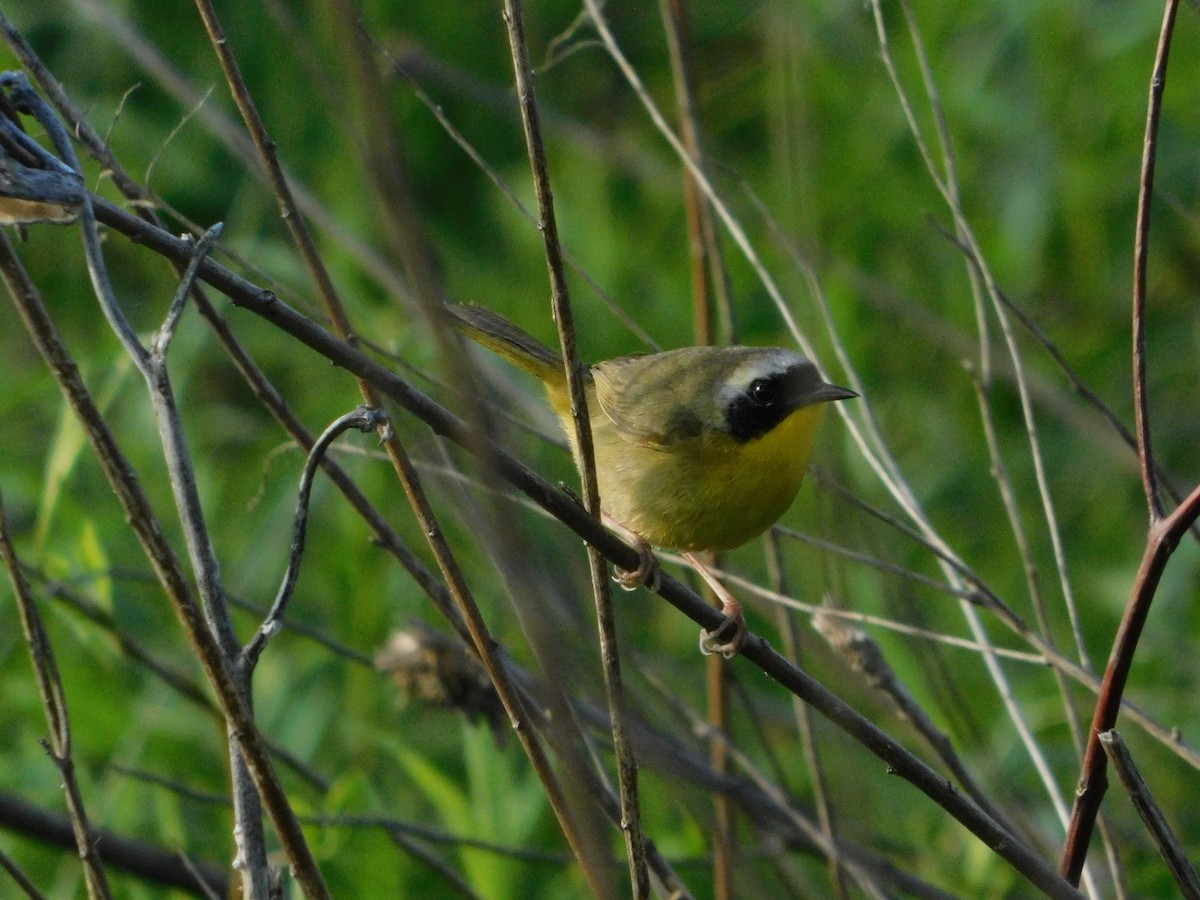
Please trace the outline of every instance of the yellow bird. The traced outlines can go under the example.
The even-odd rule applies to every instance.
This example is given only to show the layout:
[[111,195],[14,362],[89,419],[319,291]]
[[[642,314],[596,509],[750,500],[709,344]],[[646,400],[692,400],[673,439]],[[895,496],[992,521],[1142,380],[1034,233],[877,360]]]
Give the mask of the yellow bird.
[[[822,381],[813,362],[788,349],[698,346],[604,361],[588,368],[586,390],[603,514],[638,548],[644,562],[635,573],[619,573],[616,580],[630,591],[654,570],[650,545],[678,550],[716,592],[727,620],[717,630],[701,633],[701,652],[733,656],[745,641],[746,629],[739,602],[693,554],[731,549],[766,531],[787,509],[797,493],[807,469],[824,403],[856,397],[856,392]],[[457,305],[446,308],[456,328],[540,380],[572,444],[576,442],[562,357],[496,313],[482,307]]]

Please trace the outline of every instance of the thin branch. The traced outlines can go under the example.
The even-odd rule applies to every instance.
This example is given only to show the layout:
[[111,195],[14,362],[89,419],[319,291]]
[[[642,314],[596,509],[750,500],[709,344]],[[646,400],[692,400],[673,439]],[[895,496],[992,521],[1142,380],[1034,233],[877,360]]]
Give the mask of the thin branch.
[[[585,370],[579,357],[573,316],[559,239],[552,193],[520,0],[504,0],[504,11],[519,103],[538,209],[538,228],[542,235],[550,277],[552,313],[558,329],[574,429],[573,451],[581,479],[585,510],[599,519],[601,506],[585,383]],[[589,544],[587,553],[598,626],[600,652],[611,721],[621,807],[621,822],[634,898],[640,900],[650,897],[650,885],[638,790],[636,757],[628,735],[614,612],[607,562],[599,549]]]
[[105,871],[97,852],[94,832],[89,825],[81,790],[75,775],[70,724],[66,698],[54,653],[12,541],[3,498],[0,494],[0,557],[3,561],[13,587],[23,630],[46,718],[49,736],[43,745],[60,773],[73,832],[75,846],[82,862],[88,895],[91,900],[105,900],[112,896]]
[[[205,519],[183,426],[170,382],[165,354],[200,263],[220,232],[219,225],[210,231],[196,248],[166,320],[151,349],[143,347],[118,302],[108,274],[90,195],[84,194],[80,222],[89,277],[103,313],[146,382],[158,426],[168,472],[207,623],[227,662],[234,659],[241,648],[232,626],[219,574],[220,570]],[[249,899],[268,897],[268,869],[261,803],[231,731],[230,761],[237,822],[234,833]],[[47,131],[54,146],[64,162],[83,175],[70,138],[47,104],[33,91],[23,73],[5,77],[17,105],[32,114]],[[308,879],[307,865],[299,864],[301,883]],[[248,694],[248,684],[239,687]]]
[[[826,773],[810,712],[805,704],[794,698],[792,705],[804,754],[812,785],[812,791],[821,832],[833,850],[828,857],[828,869],[833,896],[841,900],[849,896],[845,870],[838,851],[838,838],[835,815],[829,794]],[[783,642],[783,653],[798,665],[802,665],[799,627],[796,620],[782,605],[777,609],[777,623]],[[772,530],[766,537],[765,545],[769,577],[772,588],[782,594],[785,590],[785,575],[778,534]]]
[[1141,465],[1143,484],[1152,522],[1164,516],[1152,446],[1146,379],[1145,312],[1149,238],[1157,148],[1158,131],[1171,41],[1179,0],[1167,0],[1150,83],[1139,190],[1134,249],[1134,278],[1132,308],[1133,386],[1139,461]]
[[[396,432],[391,429],[384,444],[393,466],[425,534],[452,595],[466,621],[476,649],[497,689],[524,748],[544,786],[566,837],[591,880],[600,877],[589,864],[565,796],[537,738],[524,725],[524,711],[500,661],[497,650],[426,497],[414,467]],[[327,312],[343,342],[354,346],[353,328],[302,215],[297,208],[291,187],[285,176],[272,141],[254,103],[211,1],[196,0],[197,6],[232,93],[247,126],[286,223],[323,300]],[[360,377],[359,387],[368,406],[382,407],[374,386]]]
[[1139,639],[1163,573],[1181,537],[1200,517],[1200,487],[1197,487],[1177,509],[1151,527],[1144,556],[1134,583],[1126,611],[1116,635],[1094,714],[1089,740],[1076,793],[1076,800],[1062,856],[1062,873],[1070,880],[1076,879],[1086,857],[1092,829],[1107,787],[1106,761],[1099,735],[1115,727],[1125,686]]
[[280,630],[284,614],[295,589],[305,545],[310,495],[316,472],[332,442],[346,431],[353,428],[367,433],[387,426],[386,415],[380,410],[360,407],[338,418],[321,434],[309,453],[300,480],[291,546],[285,575],[272,606],[254,636],[242,651],[238,663],[242,676],[248,681],[269,639]]
[[14,860],[5,853],[0,850],[0,866],[9,874],[30,900],[48,900]]
[[208,256],[223,231],[224,227],[222,223],[217,223],[209,228],[196,244],[193,256],[181,278],[176,292],[163,323],[151,341],[151,354],[161,360],[165,360],[168,353],[170,344],[177,330],[188,297],[192,292],[195,285],[200,263]]
[[[1012,328],[998,300],[994,281],[959,200],[952,147],[932,73],[925,55],[919,30],[908,5],[902,3],[909,32],[915,47],[928,99],[936,115],[936,133],[945,163],[944,171],[938,168],[929,150],[896,66],[879,0],[872,0],[873,15],[883,60],[914,139],[920,149],[929,176],[938,188],[954,218],[956,232],[969,247],[974,264],[968,266],[979,332],[980,378],[986,386],[991,376],[991,342],[983,306],[983,295],[989,299],[1012,364],[1036,481],[1053,547],[1065,603],[1071,609],[1073,602],[1061,540],[1048,485],[1028,388]],[[1015,697],[1007,676],[993,655],[985,653],[982,659],[1030,760],[1059,819],[1065,827],[1069,819],[1069,809],[1046,756]],[[975,611],[963,603],[962,612],[980,643],[990,643]],[[985,416],[991,412],[985,404]]]
[[[256,785],[301,883],[308,884],[315,872],[319,883],[319,874],[270,758],[269,750],[254,722],[244,695],[235,683],[224,653],[207,626],[204,614],[191,592],[180,565],[130,465],[83,382],[80,373],[6,236],[0,233],[0,274],[34,343],[87,434],[103,472],[122,505],[127,518],[154,569],[215,692],[224,715],[249,766]],[[185,264],[192,257],[190,242],[180,241],[175,245],[184,253],[177,259]]]
[[[185,865],[179,851],[133,839],[108,829],[93,829],[94,840],[103,850],[105,863],[110,870],[124,872],[155,884],[183,891],[198,896],[206,896],[206,888],[224,897],[229,897],[229,876],[226,868],[213,862],[188,859]],[[17,796],[0,792],[0,825],[42,843],[70,851],[76,848],[72,822],[67,816],[55,815]]]
[[1146,390],[1146,364],[1144,331],[1146,263],[1150,211],[1159,119],[1178,0],[1167,0],[1150,82],[1135,244],[1135,268],[1133,292],[1133,343],[1134,395],[1139,455],[1145,492],[1150,514],[1150,526],[1145,553],[1111,651],[1093,721],[1076,793],[1076,799],[1061,859],[1061,871],[1067,879],[1076,884],[1086,859],[1093,827],[1107,786],[1106,761],[1098,735],[1113,728],[1140,634],[1149,612],[1162,573],[1182,534],[1178,529],[1181,522],[1185,532],[1200,514],[1200,487],[1184,500],[1169,517],[1164,518],[1152,452]]
[[853,627],[829,611],[823,610],[813,617],[814,628],[851,669],[863,675],[869,686],[891,699],[900,718],[908,722],[933,750],[966,793],[989,815],[1015,834],[1017,830],[990,798],[959,756],[947,734],[943,732],[902,682],[888,662],[880,645],[863,630]]
[[1200,898],[1200,877],[1188,860],[1186,851],[1170,827],[1162,811],[1137,767],[1127,746],[1117,730],[1113,729],[1100,734],[1099,739],[1106,755],[1114,767],[1133,804],[1172,874],[1183,897],[1193,900]]

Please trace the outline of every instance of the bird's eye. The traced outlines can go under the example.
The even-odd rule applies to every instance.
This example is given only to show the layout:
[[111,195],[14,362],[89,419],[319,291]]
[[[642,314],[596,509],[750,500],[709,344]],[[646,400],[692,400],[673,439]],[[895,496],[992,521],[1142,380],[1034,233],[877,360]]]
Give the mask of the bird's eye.
[[778,387],[773,381],[765,379],[758,379],[751,383],[748,393],[752,401],[759,407],[768,407],[774,404],[778,398]]

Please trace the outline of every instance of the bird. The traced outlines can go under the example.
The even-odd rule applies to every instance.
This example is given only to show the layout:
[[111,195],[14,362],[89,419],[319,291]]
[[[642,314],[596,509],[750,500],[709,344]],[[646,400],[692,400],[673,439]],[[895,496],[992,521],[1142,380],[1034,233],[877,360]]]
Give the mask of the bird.
[[[637,570],[616,572],[617,583],[630,591],[658,575],[652,546],[678,551],[714,591],[725,617],[718,629],[701,632],[700,652],[732,658],[743,646],[748,634],[740,603],[696,555],[732,549],[765,532],[782,516],[797,495],[808,466],[824,404],[857,397],[857,392],[824,381],[813,362],[793,350],[773,347],[694,346],[606,360],[585,367],[585,387],[603,520],[638,550],[642,561]],[[449,321],[468,337],[539,380],[573,447],[577,442],[563,358],[498,313],[479,305],[447,304]]]

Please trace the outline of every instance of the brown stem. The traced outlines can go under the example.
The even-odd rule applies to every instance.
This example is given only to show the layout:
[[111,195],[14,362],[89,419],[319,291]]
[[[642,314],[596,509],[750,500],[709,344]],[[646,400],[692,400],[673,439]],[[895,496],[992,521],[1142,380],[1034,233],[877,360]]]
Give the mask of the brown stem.
[[1151,526],[1145,553],[1134,584],[1130,600],[1114,641],[1094,714],[1070,823],[1061,861],[1061,872],[1071,883],[1077,883],[1087,852],[1096,817],[1107,786],[1106,757],[1100,742],[1100,735],[1115,726],[1124,690],[1138,641],[1163,572],[1181,537],[1200,516],[1200,487],[1197,487],[1173,513]]
[[[555,211],[525,31],[521,0],[504,0],[504,11],[520,109],[538,208],[538,227],[542,234],[550,278],[552,313],[558,328],[575,432],[574,451],[581,478],[585,509],[594,517],[600,517],[601,507],[583,368],[579,356],[561,245],[558,238]],[[638,790],[637,763],[628,730],[610,582],[605,556],[589,543],[587,551],[598,625],[599,641],[617,769],[623,831],[634,898],[642,900],[651,894]]]
[[1133,296],[1133,354],[1134,394],[1139,460],[1151,521],[1145,553],[1111,652],[1094,715],[1059,869],[1070,882],[1077,884],[1087,855],[1093,829],[1107,785],[1106,760],[1098,735],[1114,727],[1135,650],[1161,575],[1183,532],[1176,529],[1181,521],[1185,531],[1200,512],[1200,488],[1193,492],[1168,518],[1164,519],[1152,449],[1146,388],[1145,316],[1148,237],[1159,119],[1178,0],[1167,0],[1150,84],[1135,240],[1135,266]]
[[1158,478],[1152,450],[1146,383],[1145,315],[1147,259],[1158,132],[1168,59],[1178,0],[1167,0],[1150,86],[1140,183],[1134,251],[1135,255],[1133,298],[1133,361],[1136,428],[1143,483],[1152,519],[1159,519],[1164,515],[1158,488]]

